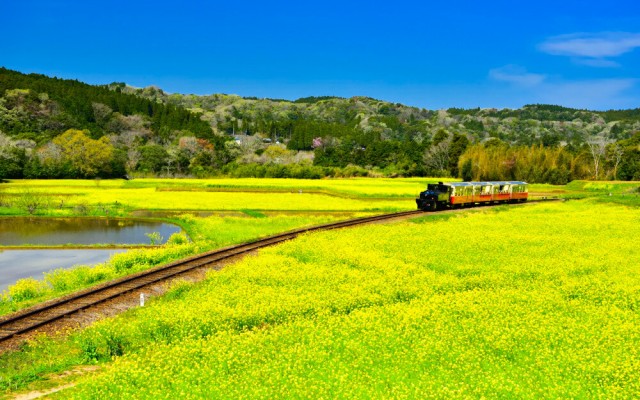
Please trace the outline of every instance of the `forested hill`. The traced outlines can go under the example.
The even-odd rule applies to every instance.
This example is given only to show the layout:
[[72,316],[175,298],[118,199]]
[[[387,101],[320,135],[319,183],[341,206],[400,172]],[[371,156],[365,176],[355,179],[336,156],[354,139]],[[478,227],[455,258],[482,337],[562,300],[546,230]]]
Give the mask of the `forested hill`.
[[0,131],[11,136],[42,143],[53,138],[68,129],[89,130],[92,137],[98,138],[106,134],[131,129],[145,128],[155,135],[169,135],[173,130],[189,131],[199,137],[210,138],[212,134],[211,127],[196,114],[180,106],[160,103],[132,94],[123,93],[119,90],[111,90],[106,86],[93,86],[78,81],[53,78],[38,74],[23,74],[0,67]]
[[[362,166],[369,171],[379,169],[384,175],[447,175],[469,179],[523,179],[535,182],[563,183],[573,179],[640,179],[640,109],[599,111],[573,109],[554,105],[529,104],[519,109],[465,109],[429,110],[363,97],[344,98],[329,96],[304,98],[293,101],[278,99],[260,99],[221,94],[205,96],[169,94],[154,86],[140,89],[120,86],[120,90],[166,104],[180,105],[201,113],[218,134],[232,136],[243,143],[249,138],[259,137],[272,142],[280,142],[293,152],[313,151],[313,165],[332,167]],[[258,158],[245,155],[243,161],[270,161],[264,157]]]
[[311,149],[313,138],[330,135],[338,138],[346,136],[355,137],[362,146],[378,140],[412,140],[418,142],[431,139],[440,130],[464,134],[470,139],[479,141],[496,138],[513,145],[529,145],[539,143],[544,145],[567,144],[580,145],[589,134],[605,133],[612,139],[627,139],[640,128],[640,109],[600,111],[581,110],[552,105],[527,105],[520,109],[462,109],[456,108],[434,111],[363,97],[342,98],[330,96],[302,98],[294,101],[278,99],[260,99],[233,95],[215,94],[207,96],[168,94],[155,86],[142,89],[113,85],[111,87],[165,104],[180,105],[203,114],[217,132],[229,134],[261,134],[274,139],[278,137],[287,138],[289,149]]
[[479,180],[521,179],[533,182],[563,183],[573,179],[640,179],[640,109],[601,111],[580,110],[551,105],[527,105],[520,109],[466,109],[430,110],[364,97],[345,98],[330,96],[301,98],[297,100],[263,99],[222,94],[204,96],[169,94],[156,87],[134,88],[121,83],[97,86],[35,74],[25,74],[0,68],[0,178],[115,177],[127,174],[177,176],[263,176],[315,178],[325,176],[448,176]]

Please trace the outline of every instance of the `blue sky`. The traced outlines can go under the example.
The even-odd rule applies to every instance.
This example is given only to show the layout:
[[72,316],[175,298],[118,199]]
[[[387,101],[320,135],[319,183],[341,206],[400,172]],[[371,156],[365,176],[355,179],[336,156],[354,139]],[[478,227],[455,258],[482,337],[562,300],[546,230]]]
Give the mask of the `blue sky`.
[[119,81],[138,87],[156,85],[169,92],[202,94],[231,93],[247,96],[294,99],[307,96],[337,95],[347,97],[360,95],[432,109],[455,107],[517,107],[534,102],[593,109],[640,108],[640,1],[446,1],[270,1],[140,1],[0,0],[0,66],[24,72],[35,72],[97,84]]

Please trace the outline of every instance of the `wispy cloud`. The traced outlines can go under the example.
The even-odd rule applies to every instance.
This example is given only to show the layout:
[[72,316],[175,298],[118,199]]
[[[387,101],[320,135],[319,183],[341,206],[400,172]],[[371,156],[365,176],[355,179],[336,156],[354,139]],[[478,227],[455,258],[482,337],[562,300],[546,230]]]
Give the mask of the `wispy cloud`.
[[546,75],[541,74],[531,73],[521,66],[511,64],[499,68],[491,69],[489,73],[490,78],[499,81],[507,82],[521,86],[530,87],[539,85],[546,79]]
[[575,63],[588,66],[600,68],[608,68],[619,67],[620,65],[619,63],[608,59],[598,58],[574,58],[572,59]]
[[619,66],[619,64],[607,58],[617,57],[632,51],[640,46],[640,33],[618,32],[601,32],[599,33],[575,33],[566,35],[562,35],[549,38],[538,46],[539,50],[548,54],[573,57],[576,62],[585,65],[597,67],[614,67]]

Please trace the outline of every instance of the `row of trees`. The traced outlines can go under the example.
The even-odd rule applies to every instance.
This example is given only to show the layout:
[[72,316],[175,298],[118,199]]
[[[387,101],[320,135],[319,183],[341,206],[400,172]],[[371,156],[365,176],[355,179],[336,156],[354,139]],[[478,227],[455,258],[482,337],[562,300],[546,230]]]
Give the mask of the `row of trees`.
[[193,136],[181,137],[176,146],[163,146],[152,142],[129,148],[112,143],[113,137],[105,136],[94,140],[89,131],[71,130],[67,131],[41,146],[37,147],[32,141],[14,140],[7,136],[0,134],[0,178],[123,178],[129,173],[137,172],[150,175],[198,175],[211,174],[233,160],[232,152],[223,139],[218,137],[214,140],[199,139]]
[[192,175],[199,176],[222,174],[233,176],[301,177],[316,178],[327,176],[358,176],[377,174],[392,176],[445,176],[460,177],[466,180],[523,180],[534,183],[564,184],[575,179],[607,179],[640,180],[640,132],[628,139],[616,142],[595,139],[588,142],[576,153],[563,147],[527,146],[511,146],[496,139],[480,144],[471,144],[466,136],[440,131],[429,146],[408,142],[380,141],[364,147],[351,140],[338,141],[330,138],[316,138],[313,142],[314,152],[312,157],[300,157],[301,153],[286,149],[284,145],[275,144],[245,148],[220,137],[213,141],[189,136],[181,137],[175,145],[165,146],[151,142],[132,148],[118,146],[113,137],[104,136],[94,140],[88,131],[68,130],[40,147],[23,140],[14,140],[0,133],[0,178],[68,178],[121,177],[133,172],[149,175],[182,176]]
[[494,141],[470,146],[458,161],[460,176],[465,180],[522,180],[532,183],[564,184],[575,179],[640,180],[640,131],[631,138],[616,142],[599,137],[589,139],[579,151],[573,152],[562,147],[526,146],[510,146],[502,142]]

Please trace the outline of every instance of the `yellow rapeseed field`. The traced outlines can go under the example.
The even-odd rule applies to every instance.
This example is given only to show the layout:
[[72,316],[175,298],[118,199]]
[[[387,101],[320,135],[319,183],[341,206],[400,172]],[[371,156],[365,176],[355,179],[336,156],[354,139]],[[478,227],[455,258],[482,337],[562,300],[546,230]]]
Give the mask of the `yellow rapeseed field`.
[[49,215],[68,214],[70,210],[79,205],[90,207],[102,206],[109,207],[125,207],[129,209],[227,210],[249,209],[260,210],[324,211],[363,211],[374,210],[393,211],[415,208],[414,198],[429,180],[421,179],[386,180],[368,179],[307,180],[285,179],[209,179],[205,180],[185,179],[139,179],[131,181],[14,180],[0,188],[0,194],[15,196],[40,195],[48,199]]
[[586,200],[485,210],[444,220],[429,219],[305,235],[211,274],[201,285],[179,284],[148,306],[96,324],[72,339],[87,361],[114,360],[104,371],[87,377],[77,387],[59,393],[60,397],[90,398],[484,398],[640,398],[640,248],[640,210]]

